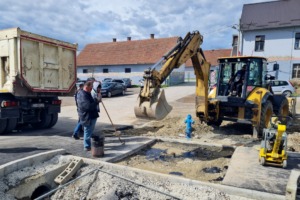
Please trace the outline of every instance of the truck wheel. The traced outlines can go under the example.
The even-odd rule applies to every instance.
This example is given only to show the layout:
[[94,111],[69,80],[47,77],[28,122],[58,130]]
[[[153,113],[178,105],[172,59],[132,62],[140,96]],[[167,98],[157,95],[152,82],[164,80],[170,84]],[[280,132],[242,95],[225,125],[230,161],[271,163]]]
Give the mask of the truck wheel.
[[48,127],[46,128],[51,128],[52,127],[57,123],[58,119],[58,113],[53,113],[55,114],[51,114],[51,121]]
[[261,112],[260,121],[258,127],[258,137],[261,138],[263,134],[263,129],[269,127],[270,123],[270,120],[272,116],[273,112],[273,108],[272,104],[268,99],[261,107]]
[[11,118],[7,120],[7,125],[5,130],[4,131],[4,132],[8,132],[6,133],[10,132],[16,128],[17,122],[17,118]]
[[51,121],[51,115],[48,114],[47,115],[45,111],[41,111],[40,116],[40,120],[42,121],[35,123],[33,123],[31,124],[33,128],[40,129],[46,128],[50,125]]
[[7,119],[0,119],[0,134],[3,134],[4,133],[7,126]]

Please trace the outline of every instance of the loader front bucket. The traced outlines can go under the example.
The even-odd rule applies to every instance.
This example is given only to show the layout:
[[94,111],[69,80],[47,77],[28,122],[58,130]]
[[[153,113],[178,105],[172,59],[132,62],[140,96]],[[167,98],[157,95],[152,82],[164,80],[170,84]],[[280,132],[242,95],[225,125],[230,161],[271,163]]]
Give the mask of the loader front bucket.
[[167,103],[164,90],[161,90],[157,95],[152,97],[150,101],[144,100],[139,96],[138,99],[137,104],[134,109],[134,110],[136,117],[141,118],[153,119],[160,120],[167,116],[168,114],[172,109],[172,107]]

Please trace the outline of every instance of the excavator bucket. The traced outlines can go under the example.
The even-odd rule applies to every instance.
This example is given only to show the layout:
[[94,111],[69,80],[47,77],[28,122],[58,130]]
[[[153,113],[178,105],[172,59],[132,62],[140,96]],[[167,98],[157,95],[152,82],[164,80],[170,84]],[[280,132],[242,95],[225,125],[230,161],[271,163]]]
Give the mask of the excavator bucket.
[[172,107],[167,103],[164,90],[162,90],[158,92],[157,95],[153,96],[150,101],[142,101],[141,97],[139,95],[138,99],[137,104],[134,109],[136,117],[141,118],[153,119],[160,120],[167,116],[168,114],[172,109]]

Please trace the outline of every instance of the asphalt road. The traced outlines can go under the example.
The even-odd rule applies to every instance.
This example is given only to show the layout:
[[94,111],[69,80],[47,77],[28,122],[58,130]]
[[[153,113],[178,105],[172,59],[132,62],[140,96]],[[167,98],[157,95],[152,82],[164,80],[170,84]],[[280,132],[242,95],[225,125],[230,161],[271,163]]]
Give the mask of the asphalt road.
[[[62,148],[66,149],[67,153],[79,156],[91,158],[90,152],[83,151],[83,140],[74,140],[71,136],[78,119],[76,108],[73,97],[61,97],[63,102],[61,112],[59,116],[58,122],[53,128],[44,130],[34,130],[29,127],[21,131],[17,131],[4,135],[0,135],[0,165],[4,164],[8,162],[29,156],[38,153]],[[133,125],[138,126],[149,122],[149,120],[141,120],[136,118],[134,114],[134,108],[139,90],[139,88],[130,88],[126,93],[126,95],[109,98],[103,98],[103,102],[113,122],[117,128],[125,128]],[[195,88],[195,83],[187,83],[174,87],[170,87],[165,89],[168,102],[172,103],[181,98],[194,94]],[[101,104],[101,113],[96,125],[95,132],[99,134],[108,130],[114,130]],[[190,110],[194,112],[194,106],[189,106]],[[116,143],[116,149],[120,144],[121,143]],[[177,112],[175,108],[172,112]]]

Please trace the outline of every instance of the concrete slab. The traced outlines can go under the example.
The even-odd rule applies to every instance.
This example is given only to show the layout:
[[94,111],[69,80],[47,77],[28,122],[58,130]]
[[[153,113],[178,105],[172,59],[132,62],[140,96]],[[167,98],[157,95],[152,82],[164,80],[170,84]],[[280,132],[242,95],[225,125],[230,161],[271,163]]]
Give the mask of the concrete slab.
[[262,166],[259,164],[258,157],[259,153],[258,150],[251,147],[238,147],[235,151],[230,162],[228,170],[222,183],[225,185],[233,186],[241,188],[250,189],[265,192],[276,194],[284,195],[286,190],[287,183],[292,169],[300,169],[300,153],[288,152],[288,167],[285,169],[278,167],[266,166]]

